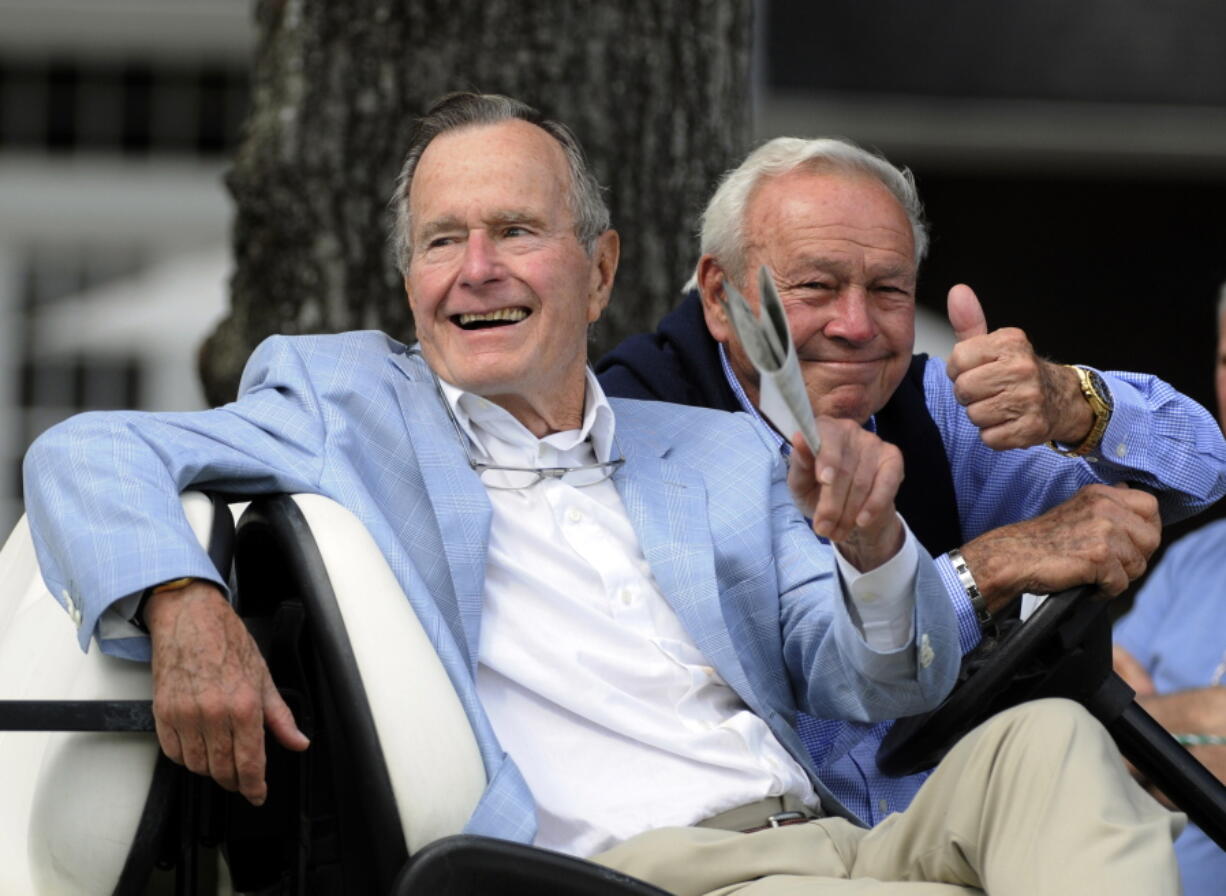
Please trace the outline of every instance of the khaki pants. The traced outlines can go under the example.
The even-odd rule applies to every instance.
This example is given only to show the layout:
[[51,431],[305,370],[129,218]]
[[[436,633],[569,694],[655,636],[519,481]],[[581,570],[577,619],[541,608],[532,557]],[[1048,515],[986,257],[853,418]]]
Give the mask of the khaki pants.
[[868,831],[835,817],[747,834],[704,828],[667,828],[641,834],[592,859],[682,896],[801,896],[898,893],[919,896],[958,896],[985,891],[992,896],[1045,896],[1097,894],[1155,896],[1180,893],[1172,842],[1184,825],[1184,816],[1166,811],[1131,780],[1107,731],[1080,706],[1065,700],[1042,700],[1018,706],[989,720],[960,741],[920,790],[911,806]]

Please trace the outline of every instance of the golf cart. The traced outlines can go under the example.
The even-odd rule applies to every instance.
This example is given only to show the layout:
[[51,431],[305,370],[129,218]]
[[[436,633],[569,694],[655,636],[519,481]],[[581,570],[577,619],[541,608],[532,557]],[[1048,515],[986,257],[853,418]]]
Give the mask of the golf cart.
[[[224,893],[538,896],[667,896],[663,890],[586,861],[519,844],[461,833],[487,781],[468,721],[426,634],[366,529],[350,512],[320,495],[265,496],[243,506],[189,492],[183,502],[194,530],[232,586],[235,606],[261,647],[275,681],[313,745],[301,755],[268,744],[268,801],[259,809],[161,757],[153,732],[149,667],[77,648],[74,618],[44,589],[23,520],[0,555],[0,893]],[[902,774],[934,763],[957,737],[991,712],[1030,697],[1057,695],[1080,698],[1112,731],[1125,754],[1221,845],[1226,844],[1226,789],[1139,709],[1110,668],[1110,634],[1102,606],[1083,591],[1054,596],[1024,623],[1012,623],[988,638],[964,666],[964,680],[944,704],[925,718],[899,723],[883,746],[882,763]]]

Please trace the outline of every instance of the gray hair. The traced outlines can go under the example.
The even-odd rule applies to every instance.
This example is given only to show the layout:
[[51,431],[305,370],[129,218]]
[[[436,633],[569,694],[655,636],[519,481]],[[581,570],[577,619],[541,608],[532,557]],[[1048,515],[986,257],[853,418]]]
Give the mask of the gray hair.
[[[717,257],[732,280],[741,280],[745,273],[746,253],[745,215],[755,191],[764,180],[786,174],[796,169],[866,175],[884,185],[901,205],[911,224],[917,267],[924,257],[928,246],[927,226],[913,176],[908,169],[896,167],[883,158],[845,140],[829,138],[810,139],[779,137],[768,141],[750,153],[740,165],[725,174],[703,212],[700,236],[701,254]],[[695,277],[687,288],[696,286]]]
[[598,236],[610,228],[610,214],[601,194],[601,188],[588,166],[584,153],[575,135],[564,124],[546,118],[540,111],[517,100],[503,95],[456,92],[444,96],[434,102],[417,124],[407,151],[390,205],[395,213],[391,241],[397,265],[402,274],[407,272],[412,251],[409,197],[412,181],[422,154],[433,139],[449,131],[479,125],[489,125],[511,120],[522,120],[541,128],[558,141],[567,159],[571,182],[568,201],[575,220],[576,237],[589,255],[593,252]]

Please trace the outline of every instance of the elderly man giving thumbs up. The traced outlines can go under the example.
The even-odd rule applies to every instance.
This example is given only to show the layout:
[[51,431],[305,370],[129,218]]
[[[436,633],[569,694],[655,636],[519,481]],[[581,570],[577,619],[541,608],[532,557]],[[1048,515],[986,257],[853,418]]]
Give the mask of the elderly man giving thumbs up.
[[[1011,328],[991,330],[976,294],[963,284],[949,290],[949,317],[958,341],[947,362],[913,353],[916,278],[928,241],[922,209],[911,174],[845,141],[777,138],[761,146],[724,178],[703,213],[700,260],[683,302],[651,333],[632,337],[599,362],[596,371],[609,394],[757,413],[758,378],[729,324],[721,300],[726,281],[757,305],[756,271],[763,264],[773,273],[820,430],[864,425],[900,449],[906,473],[895,504],[929,552],[958,612],[963,650],[978,643],[981,624],[1019,592],[1047,593],[1090,581],[1113,596],[1141,573],[1160,536],[1160,525],[1197,513],[1226,492],[1226,444],[1208,412],[1155,377],[1061,365],[1039,357],[1023,331]],[[923,778],[888,779],[876,767],[875,752],[890,723],[871,727],[815,720],[800,728],[826,780],[843,803],[872,825],[908,804]],[[847,494],[870,489],[853,459],[823,449],[815,459],[802,449],[793,462],[816,465],[819,476]],[[816,534],[833,536],[820,505],[813,520]],[[790,453],[789,441],[776,432],[781,452]]]

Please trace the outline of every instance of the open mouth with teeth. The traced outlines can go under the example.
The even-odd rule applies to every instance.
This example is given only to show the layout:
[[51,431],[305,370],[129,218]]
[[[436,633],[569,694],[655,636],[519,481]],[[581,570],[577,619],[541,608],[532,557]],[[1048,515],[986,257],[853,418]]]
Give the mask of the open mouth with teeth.
[[474,330],[495,327],[507,326],[520,322],[530,315],[530,311],[523,306],[504,308],[488,312],[455,314],[451,318],[452,322],[464,330]]

